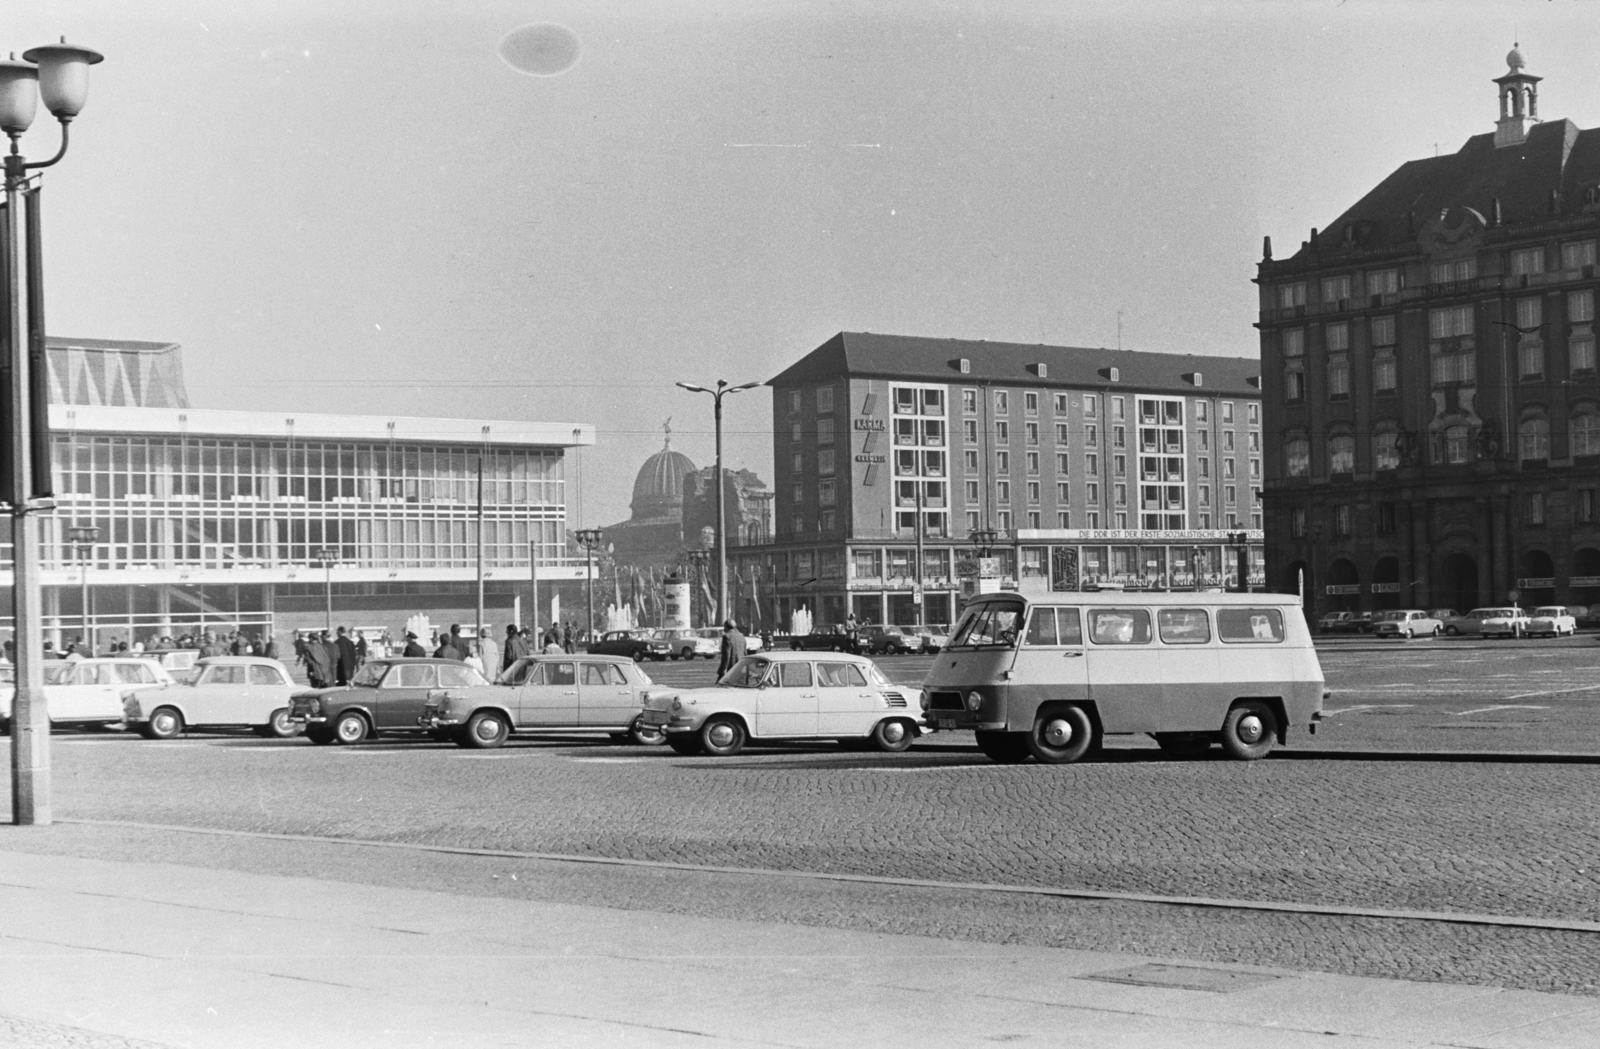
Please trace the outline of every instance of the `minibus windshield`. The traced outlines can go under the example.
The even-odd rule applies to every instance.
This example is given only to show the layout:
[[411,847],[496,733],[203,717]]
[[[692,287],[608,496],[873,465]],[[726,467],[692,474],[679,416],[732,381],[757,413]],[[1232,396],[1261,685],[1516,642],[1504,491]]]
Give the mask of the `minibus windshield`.
[[974,606],[965,612],[952,634],[950,648],[972,648],[990,646],[1015,647],[1024,609],[1019,605],[986,603]]

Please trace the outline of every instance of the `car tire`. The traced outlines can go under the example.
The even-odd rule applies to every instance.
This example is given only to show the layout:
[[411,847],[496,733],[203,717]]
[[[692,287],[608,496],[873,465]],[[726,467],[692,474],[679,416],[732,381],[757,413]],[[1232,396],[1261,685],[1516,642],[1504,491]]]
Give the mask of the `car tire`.
[[646,726],[643,722],[643,715],[639,714],[632,722],[624,738],[634,744],[644,746],[655,746],[666,742],[666,733],[660,728],[653,726]]
[[1408,628],[1405,634],[1407,640],[1413,639],[1415,635],[1413,630]]
[[742,724],[735,718],[719,715],[708,719],[700,729],[698,735],[699,742],[703,752],[713,757],[727,757],[735,755],[742,750],[747,738],[747,734]]
[[280,708],[273,711],[267,724],[257,727],[258,734],[270,738],[290,738],[301,733],[301,726],[289,720],[289,712],[287,708]]
[[1440,627],[1435,627],[1431,632],[1431,636],[1438,637],[1442,632]]
[[975,731],[975,738],[979,750],[992,761],[1003,764],[1021,763],[1028,758],[1029,752],[1025,734],[990,731]]
[[510,733],[510,727],[505,717],[496,711],[487,710],[474,713],[468,721],[463,736],[466,746],[472,749],[496,749],[504,744]]
[[364,741],[370,733],[370,727],[364,716],[354,711],[347,711],[338,717],[332,727],[333,741],[339,745],[352,745]]
[[1459,630],[1452,625],[1444,627],[1444,633],[1448,636],[1459,636]]
[[702,751],[698,733],[687,732],[675,734],[666,734],[666,745],[675,752],[681,755],[690,756],[699,755]]
[[1047,764],[1063,764],[1077,761],[1090,752],[1094,743],[1094,726],[1086,711],[1078,705],[1067,705],[1048,709],[1037,716],[1033,728],[1026,736],[1028,750],[1039,762]]
[[1161,733],[1154,736],[1155,740],[1163,753],[1173,759],[1186,760],[1195,759],[1203,756],[1209,751],[1215,738],[1209,733]]
[[1269,754],[1276,740],[1277,719],[1268,705],[1258,700],[1247,700],[1236,705],[1228,713],[1224,722],[1221,738],[1222,747],[1230,757],[1240,760],[1257,760]]
[[150,740],[170,740],[182,734],[185,727],[184,720],[180,712],[171,706],[161,706],[152,711],[148,719],[140,729],[141,735]]
[[647,653],[642,649],[635,649],[630,654],[630,658],[637,663],[642,661]]
[[915,729],[907,722],[902,719],[889,718],[879,722],[870,735],[871,744],[877,749],[884,752],[893,753],[903,752],[909,748],[915,736]]

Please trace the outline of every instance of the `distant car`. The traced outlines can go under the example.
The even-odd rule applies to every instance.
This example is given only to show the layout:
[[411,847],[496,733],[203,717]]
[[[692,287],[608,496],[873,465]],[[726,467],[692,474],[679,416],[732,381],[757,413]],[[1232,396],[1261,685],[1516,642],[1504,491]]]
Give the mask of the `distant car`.
[[818,626],[811,633],[804,635],[791,635],[787,640],[791,649],[796,651],[809,650],[817,650],[856,653],[860,651],[860,645],[857,637],[853,636],[844,626],[838,624],[831,626]]
[[237,725],[251,727],[258,735],[281,738],[297,735],[301,726],[290,721],[290,700],[297,688],[282,662],[260,657],[219,656],[201,659],[179,683],[131,692],[123,701],[126,724],[148,739],[161,740],[174,738],[188,728]]
[[1348,611],[1335,611],[1324,614],[1318,621],[1318,627],[1320,631],[1326,633],[1349,632],[1354,629],[1353,624],[1355,614]]
[[1523,633],[1529,636],[1547,636],[1556,637],[1575,634],[1577,623],[1575,616],[1564,606],[1543,606],[1533,609]]
[[445,735],[462,747],[484,749],[500,747],[511,734],[588,732],[605,733],[619,740],[649,745],[665,742],[660,728],[643,725],[643,710],[651,696],[662,692],[637,663],[625,657],[556,655],[552,654],[521,658],[499,676],[493,685],[443,687],[429,697],[418,720],[419,727]]
[[924,653],[938,653],[948,644],[948,634],[943,630],[936,630],[929,628],[923,628],[916,632],[920,645],[920,651]]
[[681,628],[660,630],[656,632],[657,637],[670,643],[669,655],[671,659],[682,659],[689,660],[697,657],[716,658],[720,652],[720,631],[710,628],[695,629]]
[[1374,636],[1381,638],[1396,637],[1434,636],[1442,632],[1444,625],[1425,610],[1394,610],[1381,614],[1383,618],[1375,622],[1373,629]]
[[[44,697],[52,725],[103,726],[124,721],[123,698],[139,687],[169,684],[174,680],[158,663],[145,659],[96,658],[72,661],[48,661],[43,665]],[[9,727],[14,696],[14,666],[0,668],[4,691],[0,719]]]
[[920,641],[915,639],[905,630],[899,627],[890,625],[869,625],[858,631],[858,643],[860,651],[867,654],[904,654],[920,649]]
[[186,671],[194,667],[201,655],[197,649],[170,649],[147,652],[145,657],[152,659],[171,672]]
[[[746,646],[747,654],[754,654],[765,650],[766,646],[760,634],[753,631],[745,634]],[[719,656],[720,654],[720,640],[719,642]]]
[[1475,609],[1444,624],[1444,633],[1452,636],[1477,634],[1486,637],[1518,637],[1527,629],[1528,617],[1520,608],[1513,607],[1490,607]]
[[305,736],[315,744],[354,744],[380,734],[424,732],[419,723],[431,692],[441,688],[466,688],[490,684],[474,669],[458,661],[440,658],[388,658],[366,662],[355,674],[349,685],[298,692],[291,699],[290,720],[303,727]]
[[1458,611],[1450,608],[1441,608],[1429,610],[1429,615],[1433,618],[1438,620],[1442,623],[1447,623],[1451,620],[1459,617]]
[[586,650],[589,654],[625,656],[639,662],[647,658],[660,661],[669,658],[674,652],[673,643],[658,635],[656,631],[643,629],[608,631],[598,639],[587,644]]
[[651,697],[644,714],[644,725],[665,730],[668,745],[679,753],[730,756],[739,752],[747,742],[775,739],[807,739],[868,740],[882,751],[904,751],[922,730],[920,704],[910,699],[911,690],[894,686],[870,660],[859,656],[776,652],[742,659],[714,686]]

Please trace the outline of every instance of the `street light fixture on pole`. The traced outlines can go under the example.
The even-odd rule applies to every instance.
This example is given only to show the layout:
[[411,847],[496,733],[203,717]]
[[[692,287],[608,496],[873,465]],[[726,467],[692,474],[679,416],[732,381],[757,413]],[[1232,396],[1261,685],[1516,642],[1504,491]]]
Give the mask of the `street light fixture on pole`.
[[331,570],[333,566],[339,559],[338,550],[326,547],[316,549],[314,555],[315,559],[320,562],[325,569],[326,625],[326,631],[329,637],[333,637],[332,610],[332,593]]
[[93,526],[76,526],[65,529],[66,539],[73,545],[75,554],[80,566],[80,595],[82,611],[82,633],[91,655],[94,651],[95,646],[92,632],[87,571],[88,567],[88,557],[100,536],[100,528]]
[[[13,824],[51,823],[49,717],[43,692],[42,613],[38,512],[53,508],[48,423],[47,371],[45,359],[39,187],[28,188],[29,171],[53,165],[63,157],[68,147],[68,127],[87,101],[88,67],[104,59],[100,53],[64,41],[26,51],[22,60],[0,61],[0,127],[12,142],[4,162],[5,195],[0,272],[4,273],[3,306],[9,343],[10,390],[0,392],[10,417],[0,427],[0,499],[9,505],[13,540],[13,614],[16,663],[11,735]],[[61,146],[50,160],[28,164],[20,152],[20,138],[33,122],[40,96],[61,125]]]
[[725,395],[739,392],[761,386],[760,382],[750,382],[730,387],[725,380],[718,379],[715,390],[692,383],[679,382],[675,385],[690,391],[710,394],[714,400],[716,467],[715,474],[717,517],[716,535],[718,594],[717,617],[720,620],[729,618],[726,581],[727,569],[727,554],[722,443],[722,400]]
[[602,529],[579,529],[574,534],[578,543],[586,550],[586,583],[588,620],[586,633],[592,634],[594,627],[593,556],[594,550],[601,544],[603,536]]

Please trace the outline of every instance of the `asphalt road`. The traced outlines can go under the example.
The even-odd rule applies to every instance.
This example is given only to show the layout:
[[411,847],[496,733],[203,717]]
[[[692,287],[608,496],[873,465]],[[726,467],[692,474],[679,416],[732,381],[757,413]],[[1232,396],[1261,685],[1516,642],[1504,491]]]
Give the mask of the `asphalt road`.
[[[1077,766],[994,766],[961,734],[936,734],[899,756],[803,745],[754,749],[729,760],[581,740],[519,741],[493,753],[409,740],[336,748],[234,735],[154,743],[116,733],[61,736],[54,749],[56,812],[61,817],[783,870],[826,871],[948,881],[1600,921],[1600,808],[1593,789],[1600,749],[1600,676],[1591,671],[1600,647],[1586,638],[1563,642],[1339,644],[1323,652],[1333,714],[1324,731],[1263,762],[1167,761],[1146,741],[1133,740]],[[125,827],[109,839],[66,827],[17,837],[28,848],[116,854],[463,891],[985,939],[1600,994],[1600,936],[1592,933],[1012,896],[976,891],[781,881],[759,876],[585,867],[552,862],[368,851],[326,844],[204,838]],[[647,670],[663,684],[710,683],[712,664],[652,663]],[[929,660],[904,656],[882,664],[895,681],[917,682]]]

